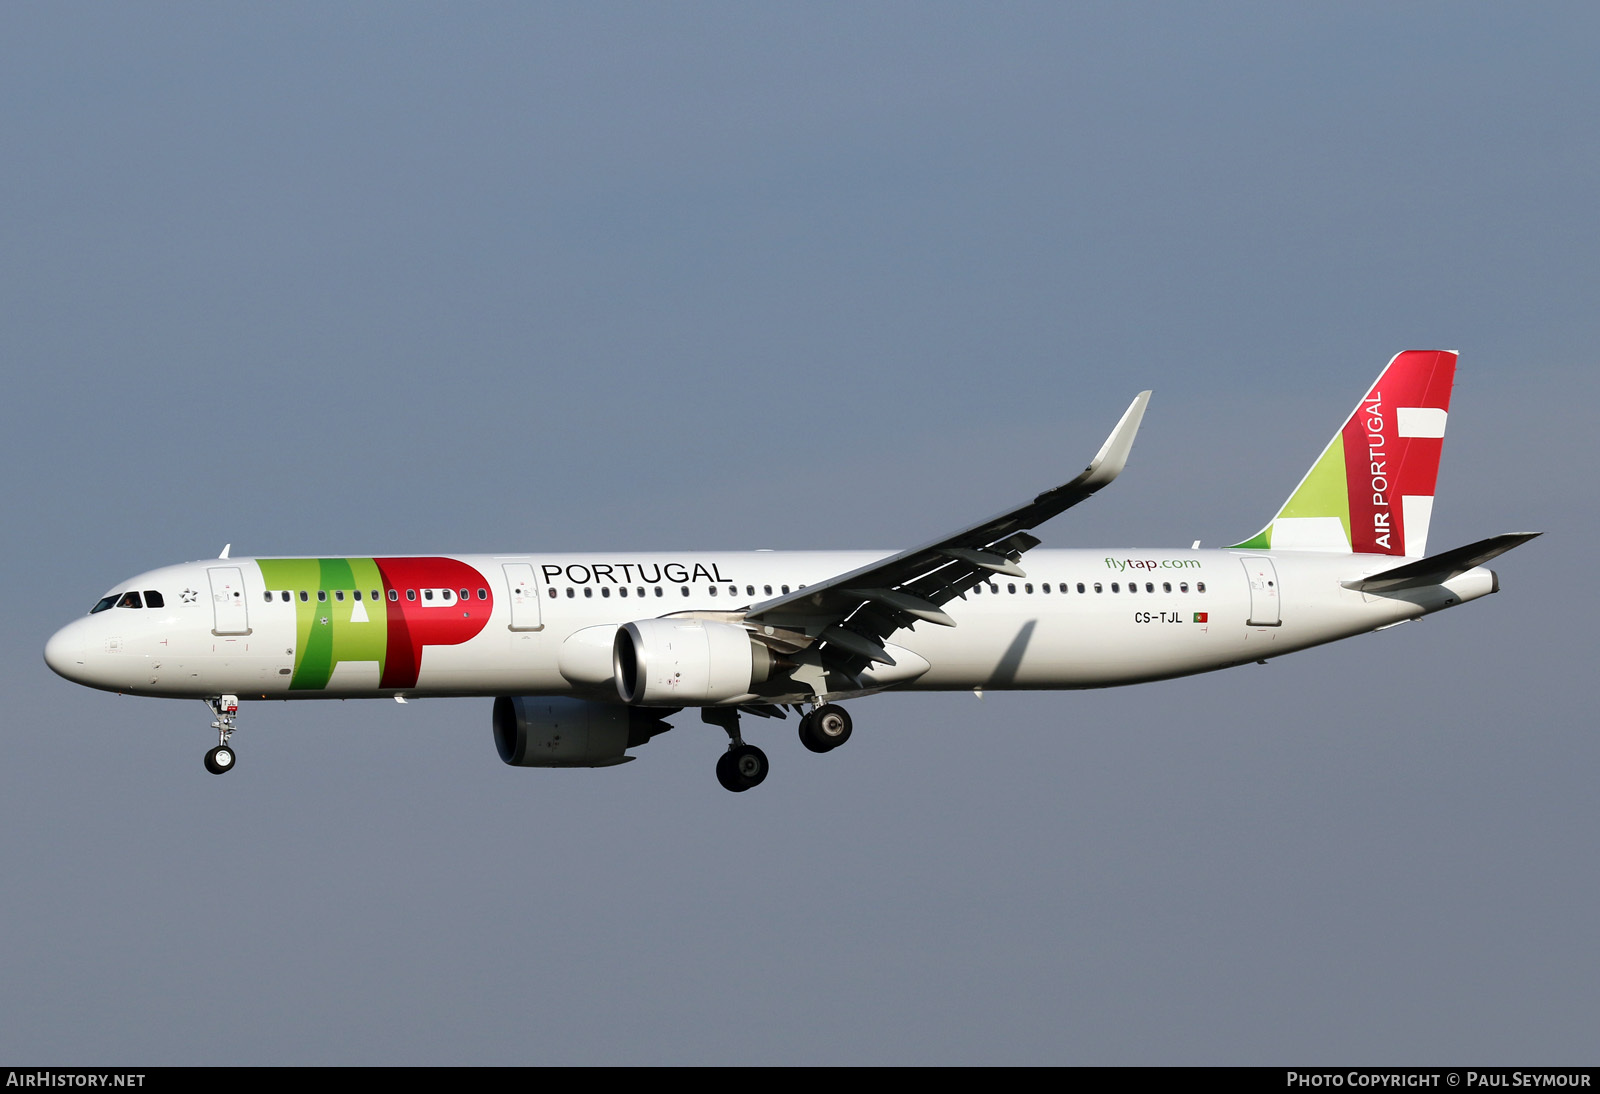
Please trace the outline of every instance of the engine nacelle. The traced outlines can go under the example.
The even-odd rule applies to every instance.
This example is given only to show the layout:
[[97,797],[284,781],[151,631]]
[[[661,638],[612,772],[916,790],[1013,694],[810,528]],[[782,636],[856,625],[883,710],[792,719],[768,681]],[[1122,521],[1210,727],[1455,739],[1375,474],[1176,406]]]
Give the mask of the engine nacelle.
[[618,629],[614,644],[614,675],[620,697],[630,704],[677,707],[714,704],[748,694],[753,686],[768,679],[776,662],[771,650],[738,625],[700,619],[668,617],[631,622]]
[[527,767],[597,767],[618,765],[636,758],[624,754],[625,749],[643,744],[656,734],[672,728],[662,720],[667,713],[564,697],[500,696],[492,707],[495,744],[503,761],[509,765]]

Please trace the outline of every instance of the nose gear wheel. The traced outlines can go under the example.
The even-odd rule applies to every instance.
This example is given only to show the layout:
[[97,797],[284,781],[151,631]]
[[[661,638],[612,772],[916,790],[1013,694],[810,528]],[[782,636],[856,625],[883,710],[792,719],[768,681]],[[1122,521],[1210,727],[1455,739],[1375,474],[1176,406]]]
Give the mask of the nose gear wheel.
[[236,728],[238,697],[231,695],[224,695],[205,699],[206,704],[215,717],[211,727],[219,733],[219,744],[207,752],[204,759],[206,769],[213,774],[224,774],[231,770],[235,764],[236,756],[228,742]]

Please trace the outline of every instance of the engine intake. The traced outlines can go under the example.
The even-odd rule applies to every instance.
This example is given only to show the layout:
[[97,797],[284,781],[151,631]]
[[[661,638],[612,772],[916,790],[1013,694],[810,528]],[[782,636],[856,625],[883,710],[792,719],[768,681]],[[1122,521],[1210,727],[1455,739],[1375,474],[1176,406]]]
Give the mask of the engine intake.
[[636,758],[623,753],[625,749],[646,743],[655,735],[671,728],[663,719],[672,711],[654,711],[565,697],[497,696],[493,709],[493,725],[496,748],[507,765],[526,767],[598,767],[618,765]]
[[629,704],[677,707],[714,704],[751,693],[751,688],[769,678],[777,662],[771,650],[738,625],[700,619],[670,617],[633,621],[618,629],[613,648],[614,675],[620,697]]

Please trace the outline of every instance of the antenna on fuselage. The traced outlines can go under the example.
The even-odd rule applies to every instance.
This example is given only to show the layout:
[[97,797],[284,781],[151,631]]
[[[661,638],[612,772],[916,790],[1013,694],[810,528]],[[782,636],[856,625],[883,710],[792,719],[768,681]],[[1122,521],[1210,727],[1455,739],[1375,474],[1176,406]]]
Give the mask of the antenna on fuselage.
[[231,543],[227,543],[224,547],[218,557],[220,559],[228,559],[231,548]]

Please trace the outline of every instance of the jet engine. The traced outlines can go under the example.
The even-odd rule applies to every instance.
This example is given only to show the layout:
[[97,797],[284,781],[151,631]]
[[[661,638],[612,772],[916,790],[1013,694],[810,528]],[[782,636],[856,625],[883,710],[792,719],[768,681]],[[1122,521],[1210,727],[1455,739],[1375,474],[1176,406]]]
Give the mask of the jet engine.
[[766,680],[779,663],[769,647],[755,640],[745,628],[734,624],[691,618],[667,617],[630,622],[619,629],[614,642],[614,675],[620,697],[630,704],[677,707],[714,704],[749,694],[753,686]]
[[663,719],[673,711],[649,710],[564,697],[500,696],[492,707],[495,744],[503,761],[509,765],[527,767],[598,767],[618,765],[636,758],[623,753],[625,749],[644,744],[655,735],[671,728]]

